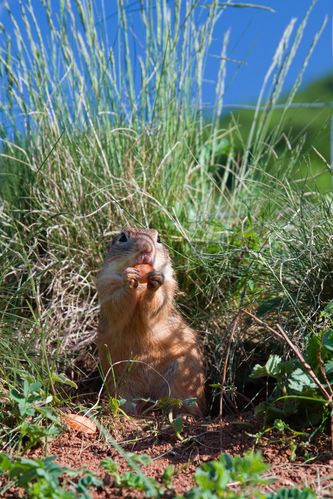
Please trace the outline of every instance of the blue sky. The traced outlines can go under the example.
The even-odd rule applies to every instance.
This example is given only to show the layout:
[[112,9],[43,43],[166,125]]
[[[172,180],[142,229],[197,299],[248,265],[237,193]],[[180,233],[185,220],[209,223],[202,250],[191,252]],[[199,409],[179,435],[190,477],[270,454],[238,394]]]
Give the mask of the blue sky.
[[[228,56],[235,59],[244,61],[243,65],[228,64],[228,73],[225,103],[247,103],[255,101],[265,74],[271,62],[276,48],[284,30],[292,18],[297,18],[299,24],[303,18],[310,4],[310,0],[267,0],[252,2],[274,8],[275,13],[253,9],[228,9],[221,20],[220,25],[221,32],[230,27],[231,33]],[[314,53],[304,76],[305,83],[327,74],[332,74],[333,65],[332,52],[332,20],[333,0],[318,0],[311,14],[303,41],[293,67],[286,81],[287,88],[294,80],[315,34],[319,30],[324,18],[328,15],[328,22]],[[208,69],[208,76],[214,69],[211,65]],[[212,90],[207,89],[207,98]]]
[[[216,56],[220,54],[223,37],[226,31],[230,29],[230,39],[227,57],[243,63],[228,62],[227,72],[225,104],[246,104],[255,102],[260,90],[265,75],[272,61],[276,49],[285,29],[293,18],[297,19],[295,31],[303,19],[311,4],[311,0],[232,0],[233,3],[250,3],[268,7],[275,12],[252,8],[227,8],[219,20],[214,33],[214,39],[207,62],[205,76],[207,82],[204,87],[204,100],[208,107],[214,103],[216,78],[218,71],[218,60]],[[327,18],[326,27],[317,45],[304,76],[305,84],[319,77],[332,73],[333,66],[332,45],[332,22],[333,0],[317,0],[310,16],[303,40],[293,65],[286,80],[285,89],[291,86],[295,79],[315,35],[319,30],[326,16]],[[140,33],[136,4],[141,3],[128,0],[130,14],[129,18],[134,31]],[[116,8],[106,1],[107,11],[106,15],[108,27],[114,26]],[[204,16],[207,9],[200,8],[200,4],[209,4],[210,0],[198,0],[198,13]],[[168,5],[172,6],[175,0],[169,0]]]
[[[219,55],[224,34],[229,28],[231,33],[228,51],[228,58],[242,61],[242,63],[228,62],[227,69],[225,104],[246,104],[255,102],[265,75],[272,60],[276,48],[286,27],[292,18],[297,18],[297,26],[301,22],[311,2],[310,0],[239,0],[245,3],[253,3],[275,9],[274,13],[263,10],[248,8],[227,8],[220,19],[214,33],[214,39],[207,62],[205,77],[207,81],[204,86],[204,100],[208,105],[214,103],[215,82],[217,73],[218,59],[214,56]],[[304,38],[294,64],[286,81],[286,89],[291,85],[295,78],[313,38],[320,27],[325,17],[328,16],[328,22],[307,69],[303,81],[307,83],[319,77],[332,73],[332,20],[333,0],[318,0],[311,14]],[[117,21],[116,11],[117,2],[113,0],[105,0],[105,11],[99,10],[100,0],[94,0],[93,3],[97,11],[97,18],[107,18],[106,24],[108,31],[115,33]],[[124,0],[130,13],[130,21],[134,29],[140,30],[138,20],[139,0]],[[3,7],[5,2],[0,0],[0,20],[4,25],[6,29],[10,30],[7,16]],[[40,15],[38,20],[43,35],[47,36],[47,25],[44,16]],[[9,0],[9,4],[13,12],[19,14],[19,5],[18,0]],[[31,0],[37,14],[42,11],[39,0]],[[60,0],[50,0],[56,12],[59,8]],[[199,4],[209,3],[209,1],[200,0]],[[169,0],[170,8],[175,0]],[[236,4],[238,0],[233,0]]]

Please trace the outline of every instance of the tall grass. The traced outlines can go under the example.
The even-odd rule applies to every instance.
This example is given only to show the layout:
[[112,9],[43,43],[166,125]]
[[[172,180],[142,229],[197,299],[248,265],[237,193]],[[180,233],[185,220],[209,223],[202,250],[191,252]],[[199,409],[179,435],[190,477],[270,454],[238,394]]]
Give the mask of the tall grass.
[[[293,20],[285,30],[268,71],[257,106],[267,103],[265,113],[255,113],[252,129],[244,148],[240,165],[233,145],[240,135],[237,125],[220,129],[230,33],[221,35],[221,62],[217,73],[216,98],[212,119],[207,119],[203,109],[202,90],[208,54],[218,20],[230,3],[213,1],[203,10],[195,0],[169,2],[164,0],[140,2],[136,15],[140,17],[140,33],[133,37],[129,7],[123,0],[118,0],[116,15],[110,24],[105,18],[105,5],[97,15],[93,0],[62,0],[57,6],[50,0],[41,0],[42,8],[30,0],[19,3],[19,14],[12,14],[12,3],[4,3],[11,27],[2,34],[0,51],[2,100],[1,161],[1,287],[0,300],[2,335],[0,355],[6,359],[8,341],[18,343],[34,356],[46,351],[53,354],[54,370],[63,369],[70,359],[78,359],[94,341],[98,309],[94,279],[101,262],[105,244],[114,232],[124,225],[155,226],[170,249],[183,293],[178,300],[189,321],[201,330],[209,354],[207,364],[212,379],[219,381],[231,322],[239,307],[260,305],[270,297],[277,298],[281,306],[273,311],[284,317],[287,308],[291,334],[301,342],[311,332],[313,318],[324,300],[333,299],[328,283],[332,270],[333,242],[327,235],[332,228],[330,198],[306,192],[306,185],[296,190],[290,183],[290,173],[302,152],[299,146],[291,156],[286,149],[275,162],[276,172],[271,167],[274,145],[280,138],[282,123],[271,136],[268,131],[272,105],[280,98],[286,76],[296,56],[314,1],[299,28]],[[289,95],[288,104],[292,101],[317,40],[316,36],[303,63],[299,78]],[[232,346],[230,381],[244,355],[238,355],[236,339]],[[2,379],[12,379],[14,366],[4,359]],[[42,30],[40,24],[45,16],[49,31]],[[48,375],[49,367],[41,361],[44,377]],[[27,359],[19,360],[24,367]]]

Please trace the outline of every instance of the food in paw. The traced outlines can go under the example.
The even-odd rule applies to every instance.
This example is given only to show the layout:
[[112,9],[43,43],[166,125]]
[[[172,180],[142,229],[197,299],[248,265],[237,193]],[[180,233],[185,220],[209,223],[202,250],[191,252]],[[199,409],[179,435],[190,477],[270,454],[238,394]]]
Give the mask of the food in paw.
[[140,279],[139,282],[142,283],[147,283],[148,281],[148,274],[154,270],[153,266],[150,264],[138,264],[134,267],[139,271],[140,275]]

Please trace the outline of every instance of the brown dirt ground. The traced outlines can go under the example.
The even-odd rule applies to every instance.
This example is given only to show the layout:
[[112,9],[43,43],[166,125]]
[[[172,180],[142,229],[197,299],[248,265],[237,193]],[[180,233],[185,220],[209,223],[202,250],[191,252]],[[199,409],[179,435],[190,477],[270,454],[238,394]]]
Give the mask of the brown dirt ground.
[[[330,451],[329,437],[321,435],[315,442],[304,449],[299,445],[300,454],[295,461],[291,462],[290,444],[276,433],[267,434],[257,443],[254,437],[249,435],[261,430],[261,424],[250,412],[237,418],[227,417],[221,421],[195,421],[188,417],[184,422],[183,441],[177,439],[173,430],[161,416],[141,418],[109,417],[102,420],[103,424],[122,447],[127,451],[147,454],[155,460],[152,464],[143,468],[146,474],[158,478],[168,464],[176,465],[177,475],[174,479],[175,491],[179,494],[188,490],[194,485],[193,474],[196,467],[203,462],[217,458],[222,453],[228,452],[233,455],[240,455],[249,450],[261,450],[265,460],[272,466],[266,476],[277,478],[276,482],[268,487],[266,491],[282,487],[299,487],[308,486],[314,489],[319,497],[333,497],[333,455]],[[85,435],[71,430],[64,433],[48,444],[47,448],[31,451],[28,457],[40,457],[44,455],[56,455],[60,464],[75,468],[86,467],[100,475],[104,480],[105,488],[92,494],[94,498],[103,498],[124,497],[131,498],[144,497],[139,491],[120,490],[113,487],[111,478],[100,467],[101,460],[108,457],[115,459],[119,464],[121,472],[129,469],[115,449],[98,435]],[[304,459],[304,451],[315,459],[307,464]]]

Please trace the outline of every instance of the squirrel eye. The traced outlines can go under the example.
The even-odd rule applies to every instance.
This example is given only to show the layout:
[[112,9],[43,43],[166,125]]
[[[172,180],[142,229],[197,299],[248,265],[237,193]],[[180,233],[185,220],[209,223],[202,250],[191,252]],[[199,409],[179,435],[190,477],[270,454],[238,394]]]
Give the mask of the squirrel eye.
[[157,237],[157,242],[160,243],[161,243],[161,239],[159,235]]
[[120,242],[127,242],[128,239],[127,238],[125,233],[121,233],[121,234],[118,240]]

